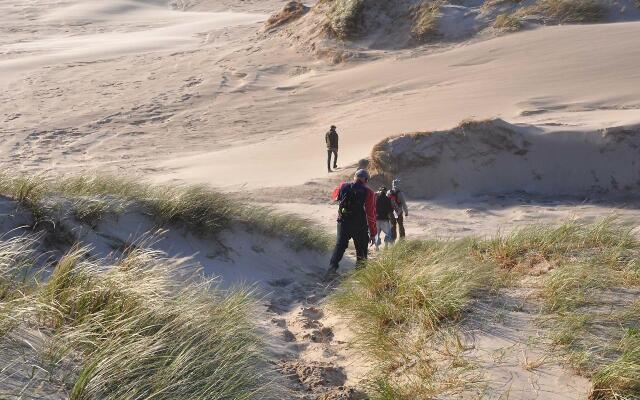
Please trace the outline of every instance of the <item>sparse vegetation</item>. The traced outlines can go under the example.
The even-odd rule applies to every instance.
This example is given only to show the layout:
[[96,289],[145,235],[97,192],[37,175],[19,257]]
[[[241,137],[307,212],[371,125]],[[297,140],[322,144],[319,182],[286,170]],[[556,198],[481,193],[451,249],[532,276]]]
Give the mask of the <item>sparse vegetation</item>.
[[606,15],[607,10],[604,4],[598,0],[539,0],[534,4],[519,10],[519,14],[539,14],[549,19],[554,23],[592,23],[601,22]]
[[271,29],[276,28],[289,23],[303,16],[310,8],[306,6],[301,2],[296,0],[297,1],[291,1],[285,5],[283,9],[279,12],[271,16],[267,21],[265,25],[265,29]]
[[[226,292],[216,289],[214,282],[195,275],[184,281],[185,267],[180,261],[165,258],[163,254],[138,247],[130,249],[112,266],[89,260],[82,249],[74,249],[57,263],[46,281],[41,281],[26,258],[29,239],[20,238],[0,242],[0,278],[3,290],[0,300],[0,356],[9,368],[0,368],[0,382],[6,382],[9,377],[22,378],[20,385],[0,396],[38,398],[44,387],[52,387],[70,399],[123,399],[146,398],[169,399],[240,399],[285,398],[263,360],[255,328],[248,318],[254,307],[250,291],[240,289]],[[28,331],[39,331],[43,339],[33,342],[21,352],[13,351]]]
[[327,26],[330,31],[334,33],[336,37],[342,40],[353,39],[357,37],[362,29],[363,20],[363,16],[366,0],[324,0],[320,3],[331,3],[327,16]]
[[[591,378],[594,384],[593,398],[637,398],[640,394],[640,362],[638,342],[640,327],[640,303],[636,300],[640,290],[640,243],[629,230],[611,218],[587,225],[573,221],[556,226],[531,226],[487,240],[466,240],[451,242],[412,242],[400,244],[349,277],[334,296],[334,304],[350,318],[357,338],[353,345],[376,364],[377,377],[371,389],[374,398],[387,399],[429,398],[464,387],[474,369],[464,359],[464,343],[455,340],[457,322],[478,296],[508,286],[531,285],[541,303],[540,321],[555,345],[564,350],[568,361],[581,373]],[[525,370],[538,368],[544,358],[532,360],[524,357]],[[448,356],[457,361],[446,362]]]
[[413,7],[411,11],[413,23],[412,26],[412,34],[415,39],[423,42],[438,36],[438,22],[440,15],[440,8],[445,2],[441,0],[423,0]]
[[513,32],[518,31],[522,28],[522,24],[520,20],[516,15],[508,13],[502,13],[497,16],[493,26],[494,28],[499,30]]
[[249,206],[224,194],[216,192],[204,186],[155,186],[127,179],[110,176],[31,177],[17,176],[13,177],[6,174],[0,177],[0,193],[17,200],[32,213],[36,222],[52,219],[57,206],[71,202],[68,207],[75,218],[82,222],[92,225],[98,223],[105,215],[122,213],[127,207],[135,206],[152,216],[161,224],[180,224],[197,233],[215,235],[236,225],[264,234],[283,238],[295,249],[327,250],[331,243],[330,237],[303,218],[278,213],[266,207]]
[[470,244],[469,240],[449,243],[425,242],[409,242],[401,243],[383,253],[379,258],[368,262],[366,267],[355,272],[338,290],[332,301],[341,312],[351,318],[356,338],[355,346],[375,364],[376,377],[372,385],[373,399],[401,399],[432,398],[442,393],[453,392],[474,381],[475,374],[471,365],[461,354],[465,349],[454,324],[476,296],[500,285],[500,281],[495,281],[503,272],[488,264],[468,262]]

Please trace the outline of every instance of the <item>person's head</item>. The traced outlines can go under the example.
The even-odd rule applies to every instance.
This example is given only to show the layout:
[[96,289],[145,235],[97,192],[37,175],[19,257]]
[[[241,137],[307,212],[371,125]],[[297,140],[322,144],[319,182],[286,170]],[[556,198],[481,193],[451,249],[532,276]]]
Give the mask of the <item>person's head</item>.
[[357,170],[354,176],[354,181],[355,181],[363,183],[367,183],[370,177],[369,172],[365,169],[361,169]]
[[330,129],[331,131],[335,131],[336,130],[336,126],[335,125],[331,125]]
[[381,186],[378,190],[378,193],[385,193],[387,192],[387,188],[385,186]]
[[400,189],[400,185],[401,181],[400,179],[394,179],[392,182],[392,189],[395,190]]

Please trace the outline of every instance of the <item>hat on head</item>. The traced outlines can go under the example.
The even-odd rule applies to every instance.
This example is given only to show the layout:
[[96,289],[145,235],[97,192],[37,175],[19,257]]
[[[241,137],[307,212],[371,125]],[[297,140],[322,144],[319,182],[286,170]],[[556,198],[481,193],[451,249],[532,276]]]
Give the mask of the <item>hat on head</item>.
[[392,188],[394,189],[398,189],[400,186],[401,181],[398,177],[398,179],[394,179],[392,182]]
[[369,179],[371,177],[366,169],[360,169],[356,171],[355,176],[357,178]]
[[330,129],[333,130],[337,129],[336,128],[336,126],[335,125],[331,125]]

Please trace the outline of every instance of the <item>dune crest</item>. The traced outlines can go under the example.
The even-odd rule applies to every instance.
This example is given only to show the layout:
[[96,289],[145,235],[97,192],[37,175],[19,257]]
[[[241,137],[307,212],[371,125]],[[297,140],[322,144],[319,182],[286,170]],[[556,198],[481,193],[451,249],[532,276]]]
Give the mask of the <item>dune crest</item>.
[[461,196],[524,192],[537,195],[582,196],[631,195],[640,188],[640,168],[636,161],[640,140],[640,125],[589,131],[578,131],[546,129],[524,125],[513,125],[499,119],[477,122],[465,122],[452,130],[410,134],[383,140],[374,148],[372,156],[376,170],[387,177],[401,177],[414,196],[424,198],[454,195]]

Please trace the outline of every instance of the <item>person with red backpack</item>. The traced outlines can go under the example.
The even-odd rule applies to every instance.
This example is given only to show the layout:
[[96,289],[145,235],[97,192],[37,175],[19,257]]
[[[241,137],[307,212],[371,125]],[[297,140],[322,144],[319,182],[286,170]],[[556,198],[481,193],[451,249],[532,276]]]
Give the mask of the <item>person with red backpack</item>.
[[392,204],[394,208],[393,214],[391,219],[392,227],[392,233],[394,240],[398,239],[398,232],[400,240],[405,237],[404,217],[408,217],[408,208],[404,194],[400,188],[400,179],[395,179],[392,183],[392,188],[388,193],[389,198],[392,200]]
[[368,256],[368,245],[374,242],[377,231],[376,222],[376,199],[373,190],[368,187],[369,173],[363,169],[356,171],[353,182],[344,182],[333,191],[332,199],[339,202],[337,225],[337,241],[330,262],[330,266],[325,276],[325,280],[331,280],[337,276],[337,270],[351,239],[353,239],[356,251],[357,263],[361,264]]

